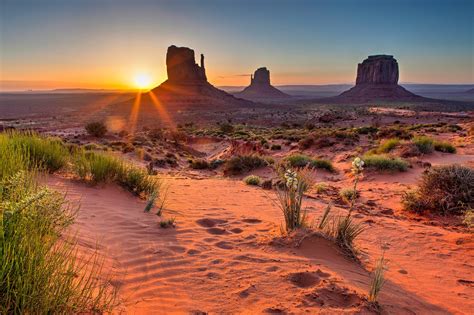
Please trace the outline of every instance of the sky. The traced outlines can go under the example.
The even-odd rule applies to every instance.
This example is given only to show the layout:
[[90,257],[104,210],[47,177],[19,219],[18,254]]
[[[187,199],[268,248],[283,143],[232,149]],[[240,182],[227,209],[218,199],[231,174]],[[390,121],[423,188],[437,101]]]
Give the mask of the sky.
[[296,0],[290,1],[268,0],[210,0],[190,1],[128,0],[0,0],[0,90],[68,88],[133,88],[136,75],[148,76],[156,86],[166,79],[165,54],[169,45],[186,46],[194,49],[198,60],[199,54],[204,53],[208,80],[215,85],[248,85],[250,73],[264,65],[271,71],[271,82],[276,85],[297,84],[337,84],[354,82],[358,63],[370,55],[383,53],[393,55],[399,62],[401,83],[474,84],[474,0]]

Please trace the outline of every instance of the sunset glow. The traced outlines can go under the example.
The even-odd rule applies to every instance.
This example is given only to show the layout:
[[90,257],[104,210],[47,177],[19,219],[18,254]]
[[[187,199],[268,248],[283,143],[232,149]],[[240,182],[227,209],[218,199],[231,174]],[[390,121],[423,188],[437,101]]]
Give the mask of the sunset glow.
[[150,75],[141,73],[142,74],[139,74],[135,75],[133,80],[135,87],[142,90],[144,89],[148,89],[152,87],[152,79]]

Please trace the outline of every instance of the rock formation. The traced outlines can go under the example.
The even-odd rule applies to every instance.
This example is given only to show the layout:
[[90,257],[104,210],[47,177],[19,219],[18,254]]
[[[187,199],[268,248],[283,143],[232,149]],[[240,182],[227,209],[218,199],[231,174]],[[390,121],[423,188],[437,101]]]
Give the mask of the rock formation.
[[396,59],[390,55],[375,55],[369,57],[359,64],[357,69],[356,86],[331,99],[339,101],[361,103],[375,101],[412,101],[423,100],[423,98],[408,91],[404,88],[398,85],[399,74],[398,63]]
[[261,67],[255,71],[253,77],[251,74],[251,80],[250,85],[240,92],[235,94],[236,96],[244,99],[255,100],[270,99],[274,99],[289,98],[290,96],[284,93],[271,85],[270,80],[270,71],[265,67]]
[[164,102],[211,105],[249,105],[251,102],[236,98],[222,90],[216,88],[207,81],[206,73],[204,63],[204,55],[201,54],[200,65],[195,62],[194,50],[186,47],[176,47],[175,45],[168,47],[166,58],[167,73],[168,79],[150,92],[157,97],[159,101]]

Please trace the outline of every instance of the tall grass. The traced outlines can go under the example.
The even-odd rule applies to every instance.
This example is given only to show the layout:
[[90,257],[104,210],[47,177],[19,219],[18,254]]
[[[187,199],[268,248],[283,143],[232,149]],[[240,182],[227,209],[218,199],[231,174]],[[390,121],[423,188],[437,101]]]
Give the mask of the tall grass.
[[[15,176],[2,171],[0,179],[0,314],[43,314],[93,312],[108,311],[114,300],[114,295],[106,283],[101,281],[99,277],[102,265],[95,254],[82,262],[78,261],[76,243],[73,239],[65,238],[63,233],[75,220],[75,208],[65,202],[64,196],[57,192],[38,186],[34,173],[26,169],[35,167],[30,162],[17,167]],[[23,161],[28,160],[28,151],[19,150],[14,146],[10,146],[7,152],[21,155],[2,154],[0,164],[1,170],[19,160]]]
[[[14,174],[20,169],[38,168],[50,172],[54,172],[67,165],[69,152],[60,139],[42,137],[32,132],[27,132],[21,133],[13,131],[0,134],[0,162],[4,165],[0,166],[2,175]],[[10,162],[10,165],[5,164]]]
[[365,164],[367,168],[372,169],[379,171],[384,171],[393,172],[397,171],[402,172],[407,170],[409,166],[409,163],[402,159],[388,156],[384,155],[378,155],[374,154],[374,155],[369,154],[364,156]]
[[276,192],[280,207],[284,215],[286,232],[288,232],[303,226],[306,224],[306,213],[302,208],[302,204],[304,192],[311,186],[311,171],[306,168],[295,172],[291,170],[287,170],[284,175],[286,181],[284,189],[278,188]]
[[379,294],[385,282],[384,277],[384,272],[386,267],[384,255],[382,254],[381,258],[377,261],[373,274],[368,297],[368,301],[372,303],[377,303],[378,297]]

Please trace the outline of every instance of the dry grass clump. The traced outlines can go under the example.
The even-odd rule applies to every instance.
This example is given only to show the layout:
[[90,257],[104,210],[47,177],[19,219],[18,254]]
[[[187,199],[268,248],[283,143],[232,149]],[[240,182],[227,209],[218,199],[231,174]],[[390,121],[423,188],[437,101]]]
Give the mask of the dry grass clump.
[[428,154],[433,152],[434,150],[434,143],[433,139],[430,138],[425,136],[419,136],[421,137],[416,137],[412,139],[412,141],[417,147],[420,152],[424,154]]
[[400,140],[397,138],[392,138],[382,141],[381,143],[377,149],[376,148],[376,153],[388,153],[394,149],[400,144]]
[[383,254],[377,262],[373,272],[370,287],[368,298],[368,301],[372,303],[377,303],[378,297],[379,294],[382,288],[385,283],[384,274],[386,266],[384,255]]
[[344,188],[340,190],[339,195],[343,201],[349,204],[350,203],[354,200],[358,198],[359,195],[357,191],[352,188]]
[[190,167],[193,169],[199,170],[208,169],[210,168],[209,162],[203,159],[196,159],[190,161]]
[[237,155],[239,156],[234,156],[226,161],[224,164],[224,174],[231,175],[236,175],[251,171],[258,168],[263,167],[268,165],[268,161],[264,158],[258,155]]
[[90,135],[98,138],[102,137],[107,133],[107,129],[104,123],[99,121],[97,122],[91,122],[87,124],[86,124],[85,128],[88,134]]
[[417,191],[406,193],[402,200],[405,209],[412,211],[419,212],[426,210],[434,213],[445,214],[460,214],[465,211],[474,207],[474,170],[468,167],[454,164],[455,165],[439,166],[428,169],[423,173]]
[[262,180],[259,176],[255,175],[250,175],[246,177],[245,177],[243,181],[248,185],[257,186],[262,182]]
[[434,144],[434,150],[446,153],[456,153],[456,147],[451,144],[452,143],[441,141],[436,141],[435,139]]

